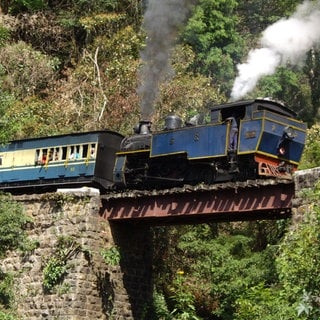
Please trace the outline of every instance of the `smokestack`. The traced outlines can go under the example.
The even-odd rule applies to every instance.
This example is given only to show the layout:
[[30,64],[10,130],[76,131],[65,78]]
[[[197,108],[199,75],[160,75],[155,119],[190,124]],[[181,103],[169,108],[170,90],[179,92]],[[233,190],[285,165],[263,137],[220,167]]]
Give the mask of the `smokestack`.
[[312,47],[320,44],[320,0],[315,1],[306,1],[298,6],[294,14],[289,19],[281,19],[266,29],[262,34],[260,41],[261,47],[250,51],[248,57],[247,62],[237,66],[238,70],[238,75],[235,80],[231,94],[231,101],[238,100],[254,89],[261,77],[273,74],[278,66],[287,64],[298,65],[304,63],[307,53]]
[[142,119],[151,119],[154,109],[154,105],[159,93],[159,88],[162,81],[173,73],[170,64],[170,55],[180,28],[186,20],[190,11],[191,4],[196,0],[149,0],[147,4],[147,8],[144,16],[143,27],[146,33],[146,48],[141,52],[142,66],[139,74],[140,86],[137,91],[140,96]]

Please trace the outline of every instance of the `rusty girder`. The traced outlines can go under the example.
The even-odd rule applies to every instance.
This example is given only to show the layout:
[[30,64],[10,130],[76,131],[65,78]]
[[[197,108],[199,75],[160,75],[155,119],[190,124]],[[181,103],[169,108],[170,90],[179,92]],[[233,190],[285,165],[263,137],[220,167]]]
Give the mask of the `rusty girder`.
[[139,221],[150,222],[154,224],[161,224],[168,223],[172,224],[187,223],[200,223],[212,221],[220,222],[225,221],[255,220],[268,219],[280,219],[290,217],[291,213],[292,200],[294,196],[294,184],[292,181],[280,180],[256,180],[244,182],[219,184],[210,186],[202,185],[193,187],[189,186],[158,191],[134,191],[118,193],[110,195],[101,196],[102,203],[101,212],[101,216],[110,221]]

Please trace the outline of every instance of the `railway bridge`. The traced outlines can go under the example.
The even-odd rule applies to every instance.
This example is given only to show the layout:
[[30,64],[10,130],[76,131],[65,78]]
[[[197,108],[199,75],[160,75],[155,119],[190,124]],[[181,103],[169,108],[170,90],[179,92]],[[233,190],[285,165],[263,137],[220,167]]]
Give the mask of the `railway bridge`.
[[101,216],[110,221],[115,222],[144,222],[152,225],[198,223],[253,220],[278,219],[287,218],[291,216],[292,203],[295,195],[295,184],[293,180],[273,179],[262,179],[242,182],[231,182],[212,185],[182,186],[184,187],[163,190],[141,191],[138,190],[111,194],[101,195]]
[[[32,218],[32,223],[28,223],[27,229],[30,239],[35,240],[41,245],[28,255],[12,252],[0,264],[1,269],[5,272],[16,272],[15,287],[19,288],[17,309],[22,318],[30,320],[45,319],[110,319],[135,320],[150,319],[146,312],[152,312],[153,290],[154,225],[187,224],[246,220],[279,219],[293,217],[292,222],[297,223],[309,205],[302,189],[311,188],[320,180],[320,167],[297,172],[291,181],[274,179],[207,185],[188,186],[164,190],[134,191],[100,195],[77,191],[70,197],[58,193],[18,195],[14,198],[23,205],[27,214]],[[68,271],[59,286],[69,290],[47,293],[43,291],[44,263],[56,255],[60,239],[73,239],[73,245],[80,250],[67,258]],[[101,252],[105,253],[106,257],[102,256]]]

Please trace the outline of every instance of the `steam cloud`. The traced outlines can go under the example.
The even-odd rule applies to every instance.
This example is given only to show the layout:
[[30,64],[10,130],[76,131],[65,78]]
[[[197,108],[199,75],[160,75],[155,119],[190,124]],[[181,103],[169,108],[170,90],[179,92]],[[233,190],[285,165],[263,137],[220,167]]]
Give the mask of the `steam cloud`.
[[142,116],[145,120],[149,120],[152,115],[155,101],[159,93],[159,85],[171,72],[170,55],[179,30],[186,20],[190,11],[190,6],[194,0],[149,0],[144,17],[143,27],[147,35],[146,46],[141,54],[141,58],[143,63],[139,76],[141,84],[137,91],[140,97],[141,103],[141,110]]
[[311,48],[320,45],[320,0],[315,1],[306,1],[297,7],[296,11],[289,19],[281,19],[269,27],[264,31],[260,40],[261,48],[256,49],[249,51],[247,62],[237,66],[238,70],[238,75],[235,80],[231,94],[231,100],[236,100],[241,98],[254,89],[254,88],[261,77],[273,74],[278,66],[283,65],[289,62],[293,65],[298,65],[304,62],[307,53]]

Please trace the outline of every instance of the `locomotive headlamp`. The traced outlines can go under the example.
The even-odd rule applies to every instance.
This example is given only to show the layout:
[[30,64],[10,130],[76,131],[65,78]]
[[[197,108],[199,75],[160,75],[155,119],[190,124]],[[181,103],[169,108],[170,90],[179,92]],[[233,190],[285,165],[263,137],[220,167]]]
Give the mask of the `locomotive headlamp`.
[[296,133],[294,129],[292,127],[288,126],[284,129],[284,134],[285,138],[289,139],[291,140],[295,138],[297,134]]

